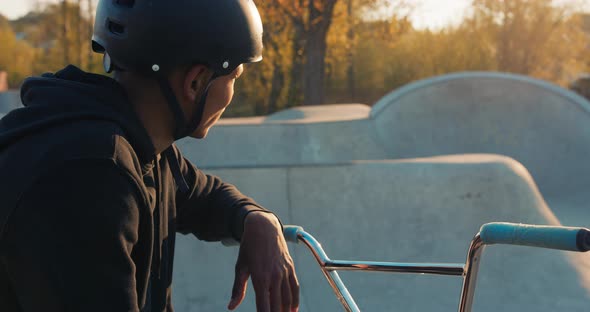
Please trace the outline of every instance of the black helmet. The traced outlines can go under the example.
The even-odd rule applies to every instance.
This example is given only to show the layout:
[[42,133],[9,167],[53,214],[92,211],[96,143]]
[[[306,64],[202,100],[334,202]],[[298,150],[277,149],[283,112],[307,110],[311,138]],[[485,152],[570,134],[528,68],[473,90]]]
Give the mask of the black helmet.
[[[241,64],[262,61],[262,37],[263,32],[262,21],[253,0],[100,0],[97,9],[92,44],[94,52],[105,53],[105,69],[108,73],[114,69],[152,75],[156,77],[172,111],[176,122],[174,137],[178,139],[190,135],[200,124],[210,84],[215,77],[230,74]],[[203,64],[213,71],[213,75],[194,115],[186,117],[174,94],[165,75],[181,65]]]
[[144,73],[163,71],[168,72],[178,66],[197,63],[205,64],[218,76],[230,73],[241,64],[262,61],[262,24],[258,10],[252,0],[100,0],[97,7],[93,39],[93,51],[106,54],[118,69]]

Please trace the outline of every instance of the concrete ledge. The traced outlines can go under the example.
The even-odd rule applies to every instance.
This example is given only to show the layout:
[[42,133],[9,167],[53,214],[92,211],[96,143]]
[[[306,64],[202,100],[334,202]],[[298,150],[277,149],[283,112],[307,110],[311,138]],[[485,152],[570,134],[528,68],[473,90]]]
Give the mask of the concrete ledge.
[[460,73],[427,79],[404,87],[387,95],[374,106],[371,115],[375,122],[378,140],[392,159],[467,153],[495,153],[509,156],[523,163],[532,174],[546,197],[566,193],[585,192],[590,182],[590,166],[585,165],[590,157],[590,144],[585,144],[590,138],[590,102],[574,93],[546,82],[522,76],[500,73],[477,72],[473,73]]
[[563,97],[566,101],[574,103],[590,114],[590,104],[585,98],[574,92],[567,90],[549,82],[525,76],[510,73],[494,72],[475,71],[473,72],[460,72],[443,75],[425,79],[409,84],[391,92],[378,101],[373,107],[371,111],[371,117],[373,118],[377,116],[390,105],[400,99],[413,93],[418,92],[425,88],[450,81],[457,80],[479,80],[483,79],[504,80],[524,84],[538,89],[545,90],[558,94]]
[[370,116],[371,109],[369,106],[362,104],[331,104],[333,105],[328,105],[301,107],[297,107],[278,112],[268,116],[265,120],[265,122],[298,123],[332,122],[350,121],[353,120],[366,119]]
[[250,124],[242,125],[234,124],[214,127],[205,140],[196,141],[192,139],[181,140],[177,143],[185,155],[198,165],[205,168],[218,168],[248,166],[286,166],[302,164],[326,164],[357,159],[388,159],[384,149],[378,145],[368,119],[348,121],[286,124],[276,123],[263,123],[256,126]]

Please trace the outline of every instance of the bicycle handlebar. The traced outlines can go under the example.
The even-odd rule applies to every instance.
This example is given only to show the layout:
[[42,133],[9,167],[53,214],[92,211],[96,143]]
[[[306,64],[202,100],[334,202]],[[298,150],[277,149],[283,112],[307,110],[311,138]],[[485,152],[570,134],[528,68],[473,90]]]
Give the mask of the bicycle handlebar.
[[532,225],[498,222],[484,224],[481,228],[479,233],[482,240],[485,244],[505,244],[529,246],[563,250],[585,252],[590,250],[590,230],[585,228],[554,226]]
[[[590,229],[574,227],[552,226],[520,224],[500,222],[493,222],[482,225],[479,234],[484,244],[500,244],[519,245],[563,250],[585,252],[590,250]],[[289,225],[285,225],[283,234],[286,241],[292,243],[298,243],[298,234],[305,231],[301,226]],[[227,246],[235,245],[239,245],[239,242],[232,240],[224,240],[223,244]]]
[[[301,226],[289,225],[285,225],[283,228],[283,233],[284,237],[287,242],[296,243],[298,243],[298,236],[297,236],[299,232],[303,232],[303,228]],[[227,238],[229,239],[225,239],[221,240],[222,245],[227,246],[225,247],[239,246],[240,242],[232,238]]]
[[298,243],[298,233],[304,231],[302,227],[301,226],[291,225],[285,225],[283,230],[283,234],[286,241],[289,242],[294,243]]

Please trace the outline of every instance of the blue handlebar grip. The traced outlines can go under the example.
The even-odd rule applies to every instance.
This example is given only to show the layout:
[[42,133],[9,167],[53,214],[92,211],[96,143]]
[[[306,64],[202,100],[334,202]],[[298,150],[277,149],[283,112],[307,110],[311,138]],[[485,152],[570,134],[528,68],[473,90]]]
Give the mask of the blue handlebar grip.
[[590,231],[584,228],[553,226],[533,225],[496,222],[483,225],[480,230],[480,237],[485,244],[507,244],[528,246],[582,252],[590,250]]
[[293,225],[287,225],[285,226],[284,227],[283,234],[287,242],[298,243],[298,233],[304,231],[302,227]]
[[[286,241],[291,242],[298,243],[298,239],[297,235],[300,231],[302,232],[304,231],[302,227],[293,225],[285,225],[284,227],[283,234]],[[228,238],[226,239],[222,239],[221,242],[223,246],[229,247],[236,246],[240,246],[240,242],[232,238]]]
[[583,252],[590,251],[590,230],[586,229],[581,229],[578,234],[577,237],[577,243],[579,250]]

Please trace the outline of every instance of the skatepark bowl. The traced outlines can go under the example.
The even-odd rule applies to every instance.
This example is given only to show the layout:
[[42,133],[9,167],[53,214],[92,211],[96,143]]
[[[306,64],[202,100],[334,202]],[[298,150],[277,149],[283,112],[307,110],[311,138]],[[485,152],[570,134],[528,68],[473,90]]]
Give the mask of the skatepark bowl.
[[[470,240],[482,224],[495,221],[590,227],[590,103],[574,93],[549,83],[518,75],[484,72],[464,72],[436,77],[412,83],[385,96],[371,107],[363,104],[350,104],[298,107],[261,117],[222,119],[205,140],[184,139],[177,143],[187,157],[205,172],[219,176],[279,215],[284,223],[301,225],[318,239],[328,254],[335,259],[406,262],[429,262],[464,263]],[[590,255],[528,247],[490,246],[483,255],[474,302],[474,311],[587,311],[590,304]],[[340,272],[341,276],[362,311],[457,311],[462,280],[443,276],[349,272]],[[178,311],[218,311],[224,309],[229,300],[238,248],[200,242],[193,237],[179,235],[174,276],[174,303]],[[291,245],[301,287],[301,311],[343,311],[310,253],[300,246]],[[15,92],[0,95],[0,115],[7,113],[19,102]],[[247,297],[238,311],[255,311],[255,302],[251,285]]]

